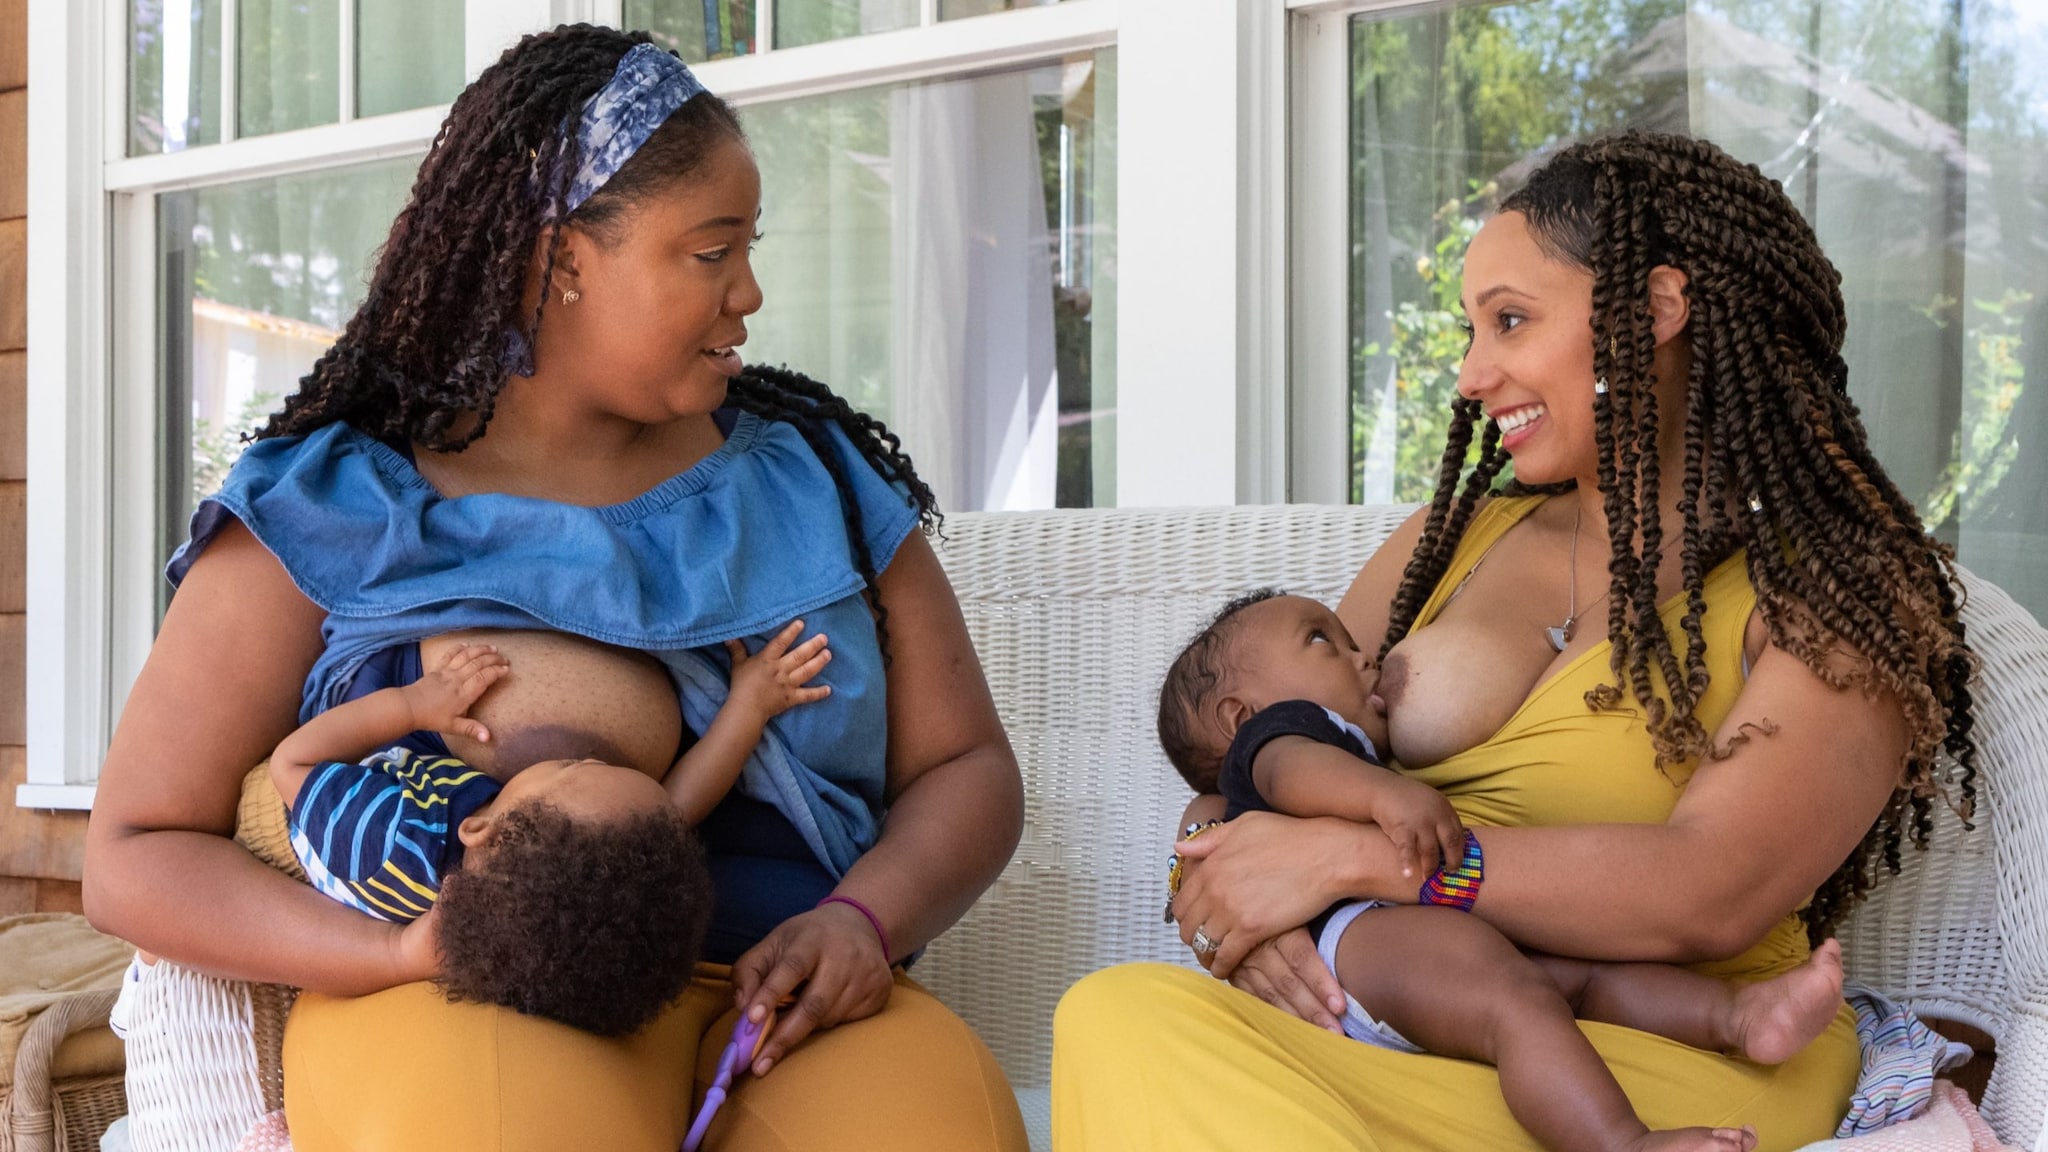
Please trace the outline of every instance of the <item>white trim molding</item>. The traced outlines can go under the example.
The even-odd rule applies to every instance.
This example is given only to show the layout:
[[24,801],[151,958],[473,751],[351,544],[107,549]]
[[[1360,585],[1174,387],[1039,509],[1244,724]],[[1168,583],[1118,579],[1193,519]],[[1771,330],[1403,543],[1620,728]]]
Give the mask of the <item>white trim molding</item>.
[[106,112],[107,20],[118,4],[29,5],[28,60],[36,97],[28,103],[27,185],[30,228],[27,263],[27,464],[30,492],[26,529],[26,695],[27,783],[17,788],[16,802],[27,807],[88,806],[111,722],[108,674],[110,413],[108,379],[109,201],[102,181],[111,119]]
[[1286,284],[1285,222],[1276,215],[1285,201],[1285,174],[1265,170],[1277,146],[1271,136],[1285,113],[1285,85],[1273,5],[1259,0],[1125,0],[1118,33],[1118,503],[1125,506],[1226,504],[1280,498],[1274,452],[1284,453],[1286,342],[1278,337]]
[[1350,255],[1350,26],[1347,14],[1315,11],[1290,15],[1293,114],[1290,125],[1292,294],[1289,314],[1292,374],[1289,389],[1289,437],[1287,457],[1290,500],[1341,504],[1349,501],[1351,461],[1350,304],[1348,294]]

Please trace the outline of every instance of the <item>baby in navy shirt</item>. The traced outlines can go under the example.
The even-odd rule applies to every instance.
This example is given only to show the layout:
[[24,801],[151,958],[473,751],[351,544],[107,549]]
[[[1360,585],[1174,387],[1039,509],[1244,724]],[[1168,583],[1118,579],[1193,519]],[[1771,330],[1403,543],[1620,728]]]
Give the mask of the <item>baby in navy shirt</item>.
[[1347,900],[1311,923],[1321,957],[1346,991],[1345,1034],[1384,1048],[1482,1061],[1497,1067],[1508,1108],[1529,1132],[1550,1149],[1692,1149],[1748,1152],[1758,1137],[1748,1128],[1648,1130],[1574,1018],[1645,1030],[1696,1047],[1775,1064],[1793,1057],[1831,1024],[1841,1004],[1840,946],[1827,940],[1803,966],[1768,981],[1739,986],[1666,964],[1598,962],[1524,952],[1473,911],[1484,875],[1483,853],[1442,793],[1383,764],[1388,721],[1374,700],[1379,670],[1329,607],[1266,588],[1231,601],[1176,658],[1161,690],[1158,731],[1169,760],[1198,793],[1221,795],[1228,820],[1253,810],[1372,823],[1390,836],[1419,888],[1419,905]]

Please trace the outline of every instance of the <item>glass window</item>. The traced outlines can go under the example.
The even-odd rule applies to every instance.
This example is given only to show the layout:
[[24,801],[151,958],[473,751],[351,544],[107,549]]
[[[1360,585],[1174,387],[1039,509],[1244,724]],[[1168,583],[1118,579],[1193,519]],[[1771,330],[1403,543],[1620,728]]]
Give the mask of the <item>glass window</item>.
[[179,151],[193,145],[216,143],[220,138],[222,0],[133,0],[129,7],[128,86],[130,101],[128,155]]
[[237,134],[245,137],[338,122],[340,109],[340,0],[237,0]]
[[624,28],[647,30],[657,42],[691,63],[749,54],[758,50],[756,39],[756,12],[754,0],[626,0],[624,7]]
[[357,116],[370,116],[451,102],[464,86],[464,0],[356,0]]
[[162,420],[163,503],[158,521],[162,557],[183,540],[196,501],[215,491],[242,449],[241,435],[265,422],[336,337],[363,297],[374,257],[408,193],[419,159],[409,158],[302,175],[255,180],[164,194],[159,200]]
[[744,113],[764,182],[763,238],[755,258],[767,304],[750,322],[749,361],[791,364],[826,381],[899,432],[947,510],[1107,505],[1115,502],[1115,53],[1108,50],[1026,70],[864,90],[747,108]]
[[1964,562],[2048,618],[2048,428],[2048,138],[2048,19],[2015,0],[1972,1],[1966,25],[1960,0],[1534,0],[1352,19],[1351,138],[1353,498],[1372,502],[1428,498],[1462,345],[1457,290],[1463,247],[1485,213],[1557,144],[1626,125],[1703,135],[1783,182],[1845,278],[1850,382],[1879,456],[1937,533],[1958,544]]
[[777,0],[774,10],[774,45],[779,48],[795,47],[846,37],[913,27],[920,23],[919,0]]
[[944,20],[975,16],[1063,2],[1063,0],[939,0],[939,19]]

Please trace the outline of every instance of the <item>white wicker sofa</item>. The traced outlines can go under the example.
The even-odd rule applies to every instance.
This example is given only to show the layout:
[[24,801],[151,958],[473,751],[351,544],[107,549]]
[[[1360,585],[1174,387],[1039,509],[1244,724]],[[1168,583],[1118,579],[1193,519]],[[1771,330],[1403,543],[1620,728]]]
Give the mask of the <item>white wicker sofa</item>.
[[[1366,556],[1410,510],[1404,507],[1262,507],[955,515],[938,552],[953,580],[1024,773],[1028,805],[1022,845],[1000,880],[957,927],[933,944],[915,973],[982,1032],[1009,1073],[1044,1148],[1052,1008],[1071,981],[1104,965],[1133,960],[1188,961],[1161,917],[1166,836],[1187,795],[1151,736],[1157,681],[1177,647],[1225,598],[1261,584],[1274,584],[1334,602]],[[2010,1143],[2048,1152],[2048,884],[2048,755],[2048,636],[2001,591],[1973,580],[1965,615],[1986,669],[1976,697],[1983,786],[1977,833],[1965,833],[1944,817],[1931,852],[1907,852],[1906,870],[1858,912],[1843,935],[1853,976],[1901,996],[1925,1014],[1967,1021],[1996,1037],[1999,1056],[1983,1110]]]

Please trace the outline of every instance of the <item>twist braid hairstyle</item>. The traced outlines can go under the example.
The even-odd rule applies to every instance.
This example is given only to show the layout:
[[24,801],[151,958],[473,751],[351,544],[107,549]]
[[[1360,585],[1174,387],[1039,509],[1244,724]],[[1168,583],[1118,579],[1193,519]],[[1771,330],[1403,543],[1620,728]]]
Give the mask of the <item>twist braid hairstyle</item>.
[[[624,54],[649,36],[589,25],[570,25],[523,38],[455,99],[382,249],[362,307],[256,438],[302,435],[339,420],[383,441],[413,441],[432,450],[459,451],[484,435],[507,377],[525,368],[517,346],[534,347],[544,320],[563,218],[552,214],[579,163],[576,123],[584,103],[610,80]],[[837,485],[850,543],[887,658],[886,622],[858,505],[825,426],[835,423],[881,477],[908,487],[927,531],[938,527],[937,504],[892,433],[818,382],[786,369],[753,368],[730,383],[728,404],[799,429]],[[601,188],[565,219],[614,243],[620,238],[627,208],[701,174],[700,162],[717,143],[745,139],[740,123],[726,103],[707,91],[685,102]],[[541,293],[531,316],[521,316],[529,263],[545,235]]]
[[[1840,276],[1779,184],[1703,140],[1629,131],[1564,148],[1501,206],[1522,213],[1547,255],[1593,273],[1591,338],[1595,373],[1609,384],[1593,401],[1599,481],[1610,530],[1612,681],[1586,694],[1590,708],[1617,707],[1627,693],[1644,713],[1660,766],[1727,754],[1693,713],[1707,686],[1704,581],[1713,565],[1741,548],[1771,640],[1835,687],[1886,691],[1902,702],[1911,734],[1895,792],[1867,834],[1801,914],[1818,941],[1872,886],[1877,861],[1896,873],[1904,841],[1927,845],[1933,800],[1944,799],[1967,823],[1974,809],[1976,764],[1970,684],[1976,665],[1957,614],[1960,590],[1951,549],[1926,533],[1914,508],[1876,461],[1848,389]],[[1648,275],[1660,264],[1685,272],[1691,313],[1680,491],[1683,652],[1677,651],[1659,616],[1657,576],[1666,542],[1659,514],[1659,433]],[[1474,504],[1506,462],[1488,421],[1476,467],[1464,467],[1479,406],[1461,399],[1455,407],[1436,495],[1394,603],[1382,654],[1411,629],[1418,608],[1442,578]]]

